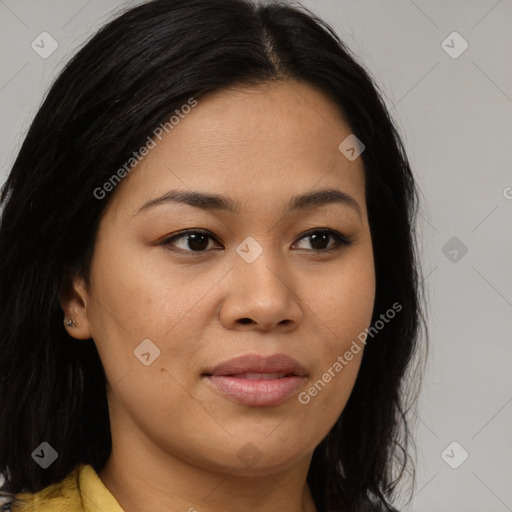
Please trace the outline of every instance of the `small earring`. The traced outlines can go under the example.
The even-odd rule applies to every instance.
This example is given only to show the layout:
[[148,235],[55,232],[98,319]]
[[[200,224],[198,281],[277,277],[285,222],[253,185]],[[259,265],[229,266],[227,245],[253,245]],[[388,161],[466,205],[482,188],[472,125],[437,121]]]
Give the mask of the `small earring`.
[[77,325],[74,321],[74,320],[70,318],[71,319],[65,319],[65,325],[71,327],[77,327]]

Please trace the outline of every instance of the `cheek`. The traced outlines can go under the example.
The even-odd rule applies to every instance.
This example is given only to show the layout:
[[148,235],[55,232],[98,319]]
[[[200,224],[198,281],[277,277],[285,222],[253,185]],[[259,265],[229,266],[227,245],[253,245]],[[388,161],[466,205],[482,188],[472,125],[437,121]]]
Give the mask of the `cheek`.
[[[94,339],[110,384],[115,388],[120,381],[129,389],[128,382],[132,382],[132,388],[140,390],[141,397],[128,391],[124,405],[136,411],[138,407],[148,415],[153,405],[158,412],[161,407],[159,399],[165,404],[178,404],[186,407],[190,396],[182,391],[190,386],[193,373],[198,371],[193,366],[195,354],[200,350],[212,309],[205,295],[216,286],[220,278],[217,272],[198,273],[192,267],[172,268],[163,258],[130,258],[135,251],[124,250],[115,252],[105,247],[98,251],[98,257],[91,273],[93,292],[91,321]],[[174,409],[170,409],[163,416],[171,415]],[[145,397],[152,396],[152,400],[147,401]]]
[[144,338],[166,339],[177,326],[200,309],[198,305],[208,290],[215,286],[219,278],[211,273],[194,273],[190,267],[184,266],[176,268],[165,257],[165,250],[159,247],[150,248],[147,254],[141,256],[140,246],[131,249],[127,244],[117,246],[114,240],[109,245],[99,250],[92,275],[94,319],[98,327],[98,334],[113,336],[118,334],[125,340],[125,345],[129,345],[129,340],[140,343]]
[[375,296],[375,276],[371,252],[364,251],[353,258],[348,259],[341,264],[338,270],[317,281],[317,286],[310,286],[306,301],[311,304],[312,316],[316,325],[315,351],[317,360],[310,385],[305,391],[301,403],[320,409],[327,423],[333,423],[341,413],[349,397],[357,376],[365,347],[363,334],[370,325],[373,312]]
[[237,465],[236,451],[235,447],[227,447],[231,439],[223,425],[222,416],[214,411],[207,414],[209,404],[204,404],[191,393],[189,383],[174,374],[173,370],[165,368],[157,360],[149,367],[135,367],[116,385],[111,387],[109,394],[109,409],[113,425],[124,431],[124,438],[139,439],[141,431],[156,446],[191,463],[204,464],[211,458],[217,457],[219,461]]
[[362,247],[357,251],[352,252],[346,259],[341,259],[338,265],[309,283],[304,292],[305,303],[310,304],[320,328],[329,334],[327,344],[333,349],[342,349],[345,343],[365,329],[371,321],[375,298],[375,277],[372,251],[366,247]]

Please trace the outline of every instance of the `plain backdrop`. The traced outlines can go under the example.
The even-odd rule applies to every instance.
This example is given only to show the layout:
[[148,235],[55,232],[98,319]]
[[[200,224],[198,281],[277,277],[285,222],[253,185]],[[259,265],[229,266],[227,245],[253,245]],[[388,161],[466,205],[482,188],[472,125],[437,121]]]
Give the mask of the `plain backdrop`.
[[[512,512],[512,268],[512,0],[304,0],[303,4],[328,21],[375,79],[397,124],[422,193],[419,232],[425,280],[428,290],[428,321],[431,349],[417,416],[417,480],[412,503],[402,510],[420,512]],[[3,183],[29,126],[50,83],[76,49],[119,9],[142,2],[107,0],[0,0],[0,149],[0,174]],[[44,59],[31,47],[44,31],[50,34],[59,47]]]

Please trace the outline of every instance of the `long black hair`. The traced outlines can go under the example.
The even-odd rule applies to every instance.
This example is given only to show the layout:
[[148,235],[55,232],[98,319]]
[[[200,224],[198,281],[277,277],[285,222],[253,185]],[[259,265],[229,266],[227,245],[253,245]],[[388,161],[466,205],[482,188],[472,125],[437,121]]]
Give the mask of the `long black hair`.
[[[400,136],[369,73],[327,24],[301,5],[276,1],[257,3],[246,0],[154,0],[119,13],[78,51],[53,83],[30,128],[1,193],[0,260],[0,470],[7,476],[6,489],[13,493],[37,491],[64,478],[78,463],[90,464],[99,472],[112,452],[105,374],[94,342],[72,342],[63,325],[63,313],[58,300],[60,289],[76,274],[87,279],[99,221],[115,192],[101,199],[95,194],[172,113],[190,100],[230,86],[258,85],[279,80],[293,80],[312,84],[340,108],[353,134],[364,143],[365,192],[375,261],[376,293],[372,325],[396,302],[402,311],[367,343],[357,380],[343,413],[325,439],[315,449],[307,478],[318,510],[394,510],[391,504],[402,476],[411,467],[410,434],[406,413],[417,395],[408,392],[418,383],[421,372],[412,373],[412,387],[405,385],[419,346],[421,326],[424,322],[421,284],[415,235],[418,192]],[[58,458],[47,470],[34,463],[32,452],[45,440],[58,452]]]

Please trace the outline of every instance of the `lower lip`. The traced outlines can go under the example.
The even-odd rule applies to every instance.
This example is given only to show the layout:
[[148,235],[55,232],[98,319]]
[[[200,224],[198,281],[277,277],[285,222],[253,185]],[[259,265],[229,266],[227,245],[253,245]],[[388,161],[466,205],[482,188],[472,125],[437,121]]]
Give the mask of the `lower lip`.
[[296,376],[291,376],[278,379],[254,379],[238,378],[230,376],[211,376],[205,376],[206,381],[218,391],[230,398],[243,405],[255,407],[275,406],[282,403],[295,394],[304,382],[304,378]]

